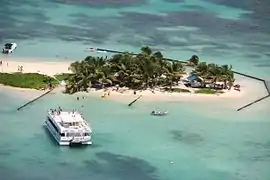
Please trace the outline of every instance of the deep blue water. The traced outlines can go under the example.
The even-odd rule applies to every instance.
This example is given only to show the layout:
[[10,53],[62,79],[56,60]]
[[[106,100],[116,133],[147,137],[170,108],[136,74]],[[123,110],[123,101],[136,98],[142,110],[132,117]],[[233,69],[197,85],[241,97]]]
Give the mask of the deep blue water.
[[124,51],[126,50],[138,52],[141,46],[146,45],[163,52],[166,56],[178,59],[188,59],[191,55],[196,54],[206,61],[231,64],[238,70],[270,79],[270,62],[269,58],[270,40],[270,26],[268,14],[270,10],[270,4],[268,0],[248,0],[242,1],[226,0],[181,0],[177,1],[169,0],[165,1],[157,0],[119,0],[115,1],[103,0],[80,0],[76,1],[68,0],[28,0],[18,1],[2,0],[0,11],[1,23],[0,34],[0,42],[16,41],[20,46],[13,57],[58,57],[74,59],[81,59],[86,56],[85,49],[89,47],[97,47],[113,49]]

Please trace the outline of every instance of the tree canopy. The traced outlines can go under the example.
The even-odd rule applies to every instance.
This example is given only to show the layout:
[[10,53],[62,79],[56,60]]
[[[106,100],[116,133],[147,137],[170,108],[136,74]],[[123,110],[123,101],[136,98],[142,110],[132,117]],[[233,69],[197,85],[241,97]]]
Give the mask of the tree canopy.
[[[136,55],[133,55],[127,52],[125,53],[118,53],[109,58],[87,56],[83,61],[78,61],[71,64],[70,69],[74,72],[66,78],[67,83],[66,86],[66,92],[72,94],[81,91],[87,91],[89,87],[100,88],[117,85],[121,87],[127,87],[133,89],[142,89],[153,88],[159,86],[171,88],[173,85],[178,83],[183,74],[185,74],[185,68],[181,62],[171,62],[164,59],[162,53],[158,51],[154,52],[148,47],[142,47],[140,53]],[[194,68],[193,73],[207,79],[211,79],[214,81],[218,80],[231,81],[233,80],[233,74],[230,67],[227,65],[219,66],[215,64],[208,64],[204,62],[199,62],[199,56],[193,55],[190,59]]]
[[145,89],[149,87],[151,88],[157,86],[170,86],[179,81],[182,75],[185,71],[183,65],[179,62],[173,62],[165,61],[161,52],[154,52],[148,47],[142,47],[141,52],[137,55],[132,55],[127,52],[122,54],[116,54],[111,57],[107,59],[102,57],[94,57],[90,56],[86,57],[83,61],[78,61],[71,64],[71,69],[73,73],[67,79],[67,84],[66,89],[67,93],[74,93],[80,91],[87,91],[87,88],[100,86],[101,87],[115,85],[123,86],[134,89]]

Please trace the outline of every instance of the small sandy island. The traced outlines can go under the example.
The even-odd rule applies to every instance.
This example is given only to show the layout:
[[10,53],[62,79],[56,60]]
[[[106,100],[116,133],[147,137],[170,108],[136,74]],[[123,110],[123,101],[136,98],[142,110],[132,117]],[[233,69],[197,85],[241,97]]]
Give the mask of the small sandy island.
[[[117,91],[117,87],[105,89],[100,90],[90,89],[89,93],[77,93],[78,97],[80,94],[101,97],[105,99],[130,101],[139,96],[142,95],[142,100],[151,101],[187,101],[214,100],[227,99],[231,100],[235,99],[244,98],[246,99],[252,96],[258,97],[265,93],[263,89],[263,84],[248,78],[245,78],[240,76],[236,76],[236,83],[241,85],[241,91],[237,91],[232,88],[231,90],[222,90],[225,92],[221,94],[198,94],[192,93],[197,89],[193,88],[187,88],[183,83],[179,82],[179,85],[173,87],[176,88],[187,89],[191,91],[191,93],[187,93],[183,92],[180,93],[176,92],[172,93],[163,91],[159,89],[150,89],[142,91],[137,91],[134,95],[134,91],[126,88],[119,88]],[[38,73],[47,75],[52,76],[56,74],[67,73],[71,73],[69,67],[71,62],[57,62],[49,61],[45,62],[38,59],[35,61],[28,61],[25,59],[13,59],[9,57],[6,61],[5,57],[1,59],[2,63],[0,67],[0,71],[4,73],[11,73],[18,72],[18,68],[22,67],[24,73]],[[43,91],[25,89],[19,88],[8,87],[2,85],[0,88],[3,89],[11,89],[15,91],[19,91],[22,93],[27,94],[31,93],[31,96],[25,95],[29,98],[42,93]],[[55,91],[63,90],[63,87],[56,89]]]
[[[92,89],[87,93],[78,93],[83,96],[88,94],[95,96],[99,96],[104,99],[120,100],[131,101],[138,97],[142,94],[142,100],[149,101],[192,101],[227,100],[239,101],[237,100],[242,99],[248,100],[249,99],[253,100],[255,98],[260,97],[266,93],[263,88],[263,84],[259,82],[245,78],[238,77],[237,83],[241,84],[241,91],[237,91],[233,89],[229,90],[222,90],[225,92],[221,94],[205,94],[185,93],[183,92],[179,93],[175,92],[173,93],[162,91],[158,89],[153,90],[151,89],[140,91],[136,91],[136,94],[134,94],[134,90],[130,90],[126,88],[122,88],[117,91],[116,88],[110,88],[106,90],[98,90]],[[179,84],[179,86],[173,86],[176,88],[187,89],[191,91],[195,91],[195,88],[186,88],[184,84]]]

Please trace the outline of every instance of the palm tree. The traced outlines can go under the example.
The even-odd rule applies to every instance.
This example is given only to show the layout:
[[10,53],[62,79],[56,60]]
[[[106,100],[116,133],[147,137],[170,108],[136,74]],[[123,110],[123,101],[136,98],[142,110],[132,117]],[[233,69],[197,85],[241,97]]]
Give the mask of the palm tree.
[[47,85],[47,88],[48,86],[50,90],[51,89],[53,88],[52,82],[52,78],[48,77],[44,77],[46,78],[42,81]]
[[208,66],[206,62],[200,62],[195,68],[193,72],[194,73],[198,75],[199,76],[205,76],[207,74],[208,70]]
[[202,77],[206,80],[212,82],[210,83],[215,83],[218,81],[222,81],[224,82],[223,87],[226,88],[227,88],[227,84],[229,81],[231,85],[234,78],[234,77],[232,69],[232,66],[225,65],[219,66],[217,64],[213,64],[213,63],[208,64],[205,62],[199,62],[199,63],[192,72]]
[[[121,86],[125,86],[129,88],[136,89],[146,88],[150,87],[153,88],[159,85],[163,86],[166,85],[170,85],[170,88],[179,81],[184,71],[183,65],[179,62],[169,62],[164,59],[162,53],[158,51],[154,52],[148,47],[141,47],[141,52],[137,55],[133,55],[129,53],[124,53],[116,54],[110,58],[96,57],[88,56],[82,61],[78,61],[71,64],[70,69],[72,70],[73,74],[68,77],[66,87],[66,93],[75,93],[79,91],[87,91],[88,88],[98,85],[104,86],[105,85],[112,86],[117,84]],[[215,64],[208,64],[204,62],[199,62],[199,56],[193,55],[190,59],[196,66],[192,72],[214,82],[220,80],[233,81],[233,74],[230,66],[218,66]]]
[[166,77],[168,83],[169,81],[170,89],[171,91],[172,89],[172,87],[174,83],[178,83],[184,72],[184,69],[181,63],[179,62],[167,62],[166,66],[166,70],[164,74]]
[[152,50],[147,46],[143,47],[141,49],[141,54],[147,54],[145,55],[150,56],[152,54]]
[[199,62],[199,57],[196,55],[192,55],[190,59],[188,61],[191,66],[197,66]]

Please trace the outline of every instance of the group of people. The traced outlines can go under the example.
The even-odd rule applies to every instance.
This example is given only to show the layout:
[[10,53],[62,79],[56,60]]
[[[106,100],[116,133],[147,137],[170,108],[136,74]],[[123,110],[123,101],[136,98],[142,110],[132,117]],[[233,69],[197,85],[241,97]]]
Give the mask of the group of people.
[[59,109],[50,109],[51,113],[54,114],[60,115],[62,111],[62,108],[60,107],[57,108]]
[[[2,66],[4,62],[1,60],[0,61],[0,66]],[[8,62],[7,65],[8,67]]]
[[[23,66],[19,65],[17,69],[18,72],[23,72]],[[4,65],[4,61],[2,60],[0,60],[0,67]],[[8,61],[6,64],[8,68]]]
[[23,66],[18,66],[18,70],[17,68],[18,72],[23,72]]

